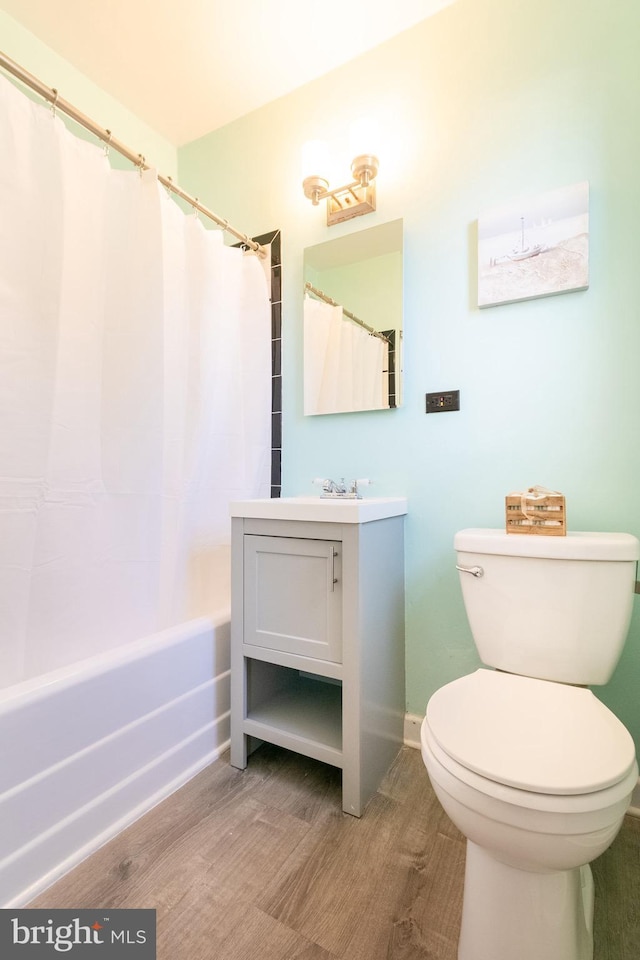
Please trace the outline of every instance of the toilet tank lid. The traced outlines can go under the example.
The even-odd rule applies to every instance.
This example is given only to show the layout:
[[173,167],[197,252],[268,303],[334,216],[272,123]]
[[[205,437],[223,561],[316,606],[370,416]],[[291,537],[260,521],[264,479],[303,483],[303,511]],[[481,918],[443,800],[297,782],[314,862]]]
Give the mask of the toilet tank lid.
[[640,543],[636,537],[627,533],[585,532],[571,531],[565,536],[540,536],[516,534],[508,534],[503,530],[497,529],[471,528],[456,532],[454,539],[454,549],[459,552],[554,559],[599,560],[608,561],[634,561],[640,559]]
[[635,763],[635,746],[630,734],[610,710],[587,689],[479,668],[476,672],[449,683],[434,693],[427,706],[426,719],[432,734],[442,750],[463,766],[490,780],[532,792],[551,794],[585,794],[608,788],[626,776]]

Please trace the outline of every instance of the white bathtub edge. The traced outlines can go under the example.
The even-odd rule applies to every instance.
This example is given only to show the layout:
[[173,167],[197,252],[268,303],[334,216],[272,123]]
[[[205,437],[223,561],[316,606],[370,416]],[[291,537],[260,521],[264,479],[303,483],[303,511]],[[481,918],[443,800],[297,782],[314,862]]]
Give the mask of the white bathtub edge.
[[[23,793],[31,788],[40,781],[50,778],[53,773],[67,770],[75,763],[87,757],[93,758],[100,749],[106,744],[119,741],[130,736],[132,732],[148,723],[153,717],[159,717],[178,706],[183,706],[195,695],[210,688],[215,689],[219,683],[230,682],[230,669],[186,691],[174,699],[169,701],[128,723],[122,726],[49,767],[43,769],[33,776],[1,794],[3,801],[15,794]],[[216,718],[221,719],[230,714],[228,708]]]
[[[3,734],[9,738],[0,803],[0,906],[24,906],[68,871],[218,758],[229,745],[229,623],[202,618],[145,639],[104,657],[92,658],[80,667],[41,677],[39,690],[23,686],[19,696],[0,696],[0,712],[5,722]],[[16,711],[7,710],[10,701]]]
[[88,857],[183,786],[210,764],[219,758],[230,747],[230,740],[226,740],[210,753],[202,757],[172,780],[129,811],[84,845],[29,887],[20,892],[17,896],[3,905],[4,908],[19,908],[25,906]]
[[79,678],[84,681],[109,670],[117,670],[123,666],[146,657],[152,652],[172,647],[187,642],[197,633],[205,631],[214,631],[218,628],[228,628],[230,621],[229,611],[225,609],[212,617],[199,617],[128,643],[114,647],[104,652],[53,670],[42,676],[38,676],[18,683],[0,690],[0,715],[13,709],[17,701],[24,705],[42,696],[43,680],[49,690],[62,690],[77,683]]

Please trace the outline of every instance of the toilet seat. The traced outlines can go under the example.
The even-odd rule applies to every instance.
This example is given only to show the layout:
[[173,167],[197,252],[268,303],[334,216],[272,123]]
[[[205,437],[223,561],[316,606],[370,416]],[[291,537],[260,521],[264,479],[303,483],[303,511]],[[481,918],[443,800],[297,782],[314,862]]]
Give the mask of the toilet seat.
[[426,724],[440,755],[438,760],[460,779],[465,779],[465,771],[480,778],[533,794],[554,795],[584,795],[601,791],[627,780],[635,769],[635,750],[632,738],[621,722],[587,689],[480,668],[474,673],[454,681],[439,689],[431,698],[427,707]]
[[[481,794],[489,804],[499,803],[500,813],[494,812],[494,817],[518,825],[526,824],[530,829],[539,821],[530,819],[535,811],[536,818],[558,815],[565,819],[567,815],[598,816],[602,811],[622,803],[628,806],[628,800],[638,780],[638,769],[635,761],[628,773],[617,783],[605,789],[585,794],[546,794],[506,785],[484,777],[459,763],[441,749],[432,734],[425,716],[421,729],[421,744],[423,759],[433,780],[440,780],[440,776],[428,756],[448,777],[446,782],[448,789],[469,805],[476,808],[479,802],[477,798]],[[482,806],[488,814],[490,807],[486,807],[483,801]],[[462,794],[453,785],[458,784]]]

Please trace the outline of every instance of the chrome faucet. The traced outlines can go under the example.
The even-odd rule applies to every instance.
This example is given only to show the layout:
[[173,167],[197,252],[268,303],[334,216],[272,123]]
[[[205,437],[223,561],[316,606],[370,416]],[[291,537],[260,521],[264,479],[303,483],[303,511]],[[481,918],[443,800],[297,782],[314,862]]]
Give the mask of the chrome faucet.
[[331,479],[325,479],[322,485],[323,495],[338,497],[347,496],[347,488],[343,477],[339,483]]
[[364,479],[351,481],[347,484],[343,478],[339,481],[335,481],[331,479],[322,479],[318,478],[313,481],[314,484],[322,487],[321,498],[361,499],[362,495],[359,489],[359,485],[364,486],[370,485],[371,481]]

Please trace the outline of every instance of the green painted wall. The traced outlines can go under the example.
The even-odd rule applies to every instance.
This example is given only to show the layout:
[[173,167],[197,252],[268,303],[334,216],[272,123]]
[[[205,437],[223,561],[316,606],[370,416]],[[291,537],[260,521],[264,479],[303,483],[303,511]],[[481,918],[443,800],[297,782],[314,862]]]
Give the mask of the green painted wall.
[[[178,151],[180,182],[240,228],[254,234],[281,227],[283,240],[284,494],[310,493],[312,476],[368,476],[376,480],[372,494],[407,494],[407,708],[420,715],[430,694],[441,684],[475,668],[477,660],[461,600],[452,550],[453,533],[464,526],[503,526],[505,493],[540,482],[566,493],[570,528],[640,532],[638,415],[640,411],[639,227],[640,69],[635,42],[640,34],[640,5],[599,0],[538,0],[531,4],[486,0],[460,0],[438,15],[334,72]],[[304,246],[399,217],[405,222],[405,404],[400,410],[304,419],[302,412],[302,262]],[[520,197],[583,181],[590,181],[590,290],[478,311],[476,304],[476,221],[482,211]],[[363,114],[375,117],[382,132],[377,213],[327,230],[323,213],[304,200],[300,184],[300,148],[304,141],[322,136],[343,153],[344,180],[348,180],[348,118]],[[640,618],[636,610],[624,656],[610,684],[597,692],[640,740]],[[425,416],[424,392],[460,388],[461,413]]]
[[[101,126],[112,131],[114,136],[137,153],[142,153],[148,163],[158,169],[161,174],[177,177],[177,152],[176,147],[145,124],[124,105],[109,95],[0,8],[0,50],[7,56],[49,87],[55,87],[61,96]],[[110,158],[114,166],[125,167],[132,166],[112,150]],[[78,126],[69,122],[69,126],[81,136],[91,139],[91,135]],[[34,99],[43,102],[35,94]]]

